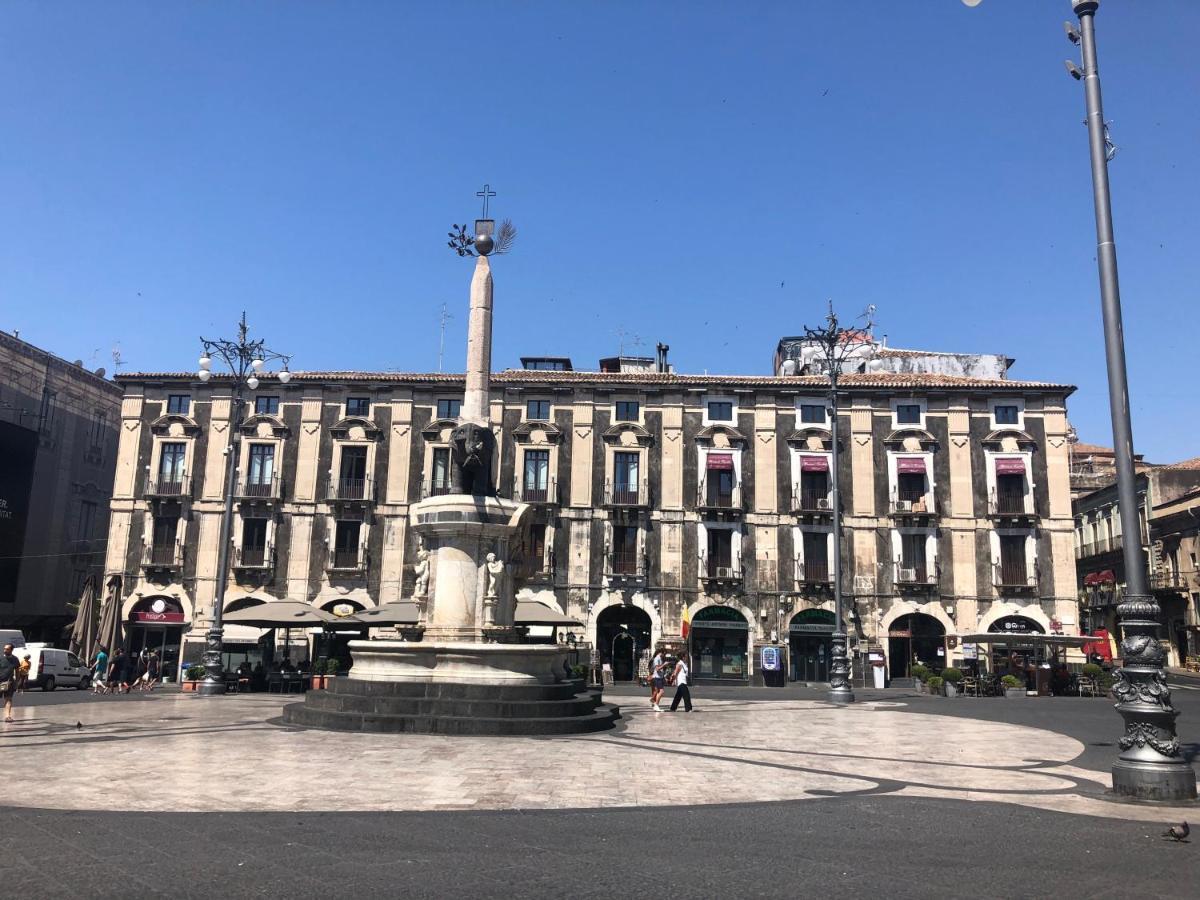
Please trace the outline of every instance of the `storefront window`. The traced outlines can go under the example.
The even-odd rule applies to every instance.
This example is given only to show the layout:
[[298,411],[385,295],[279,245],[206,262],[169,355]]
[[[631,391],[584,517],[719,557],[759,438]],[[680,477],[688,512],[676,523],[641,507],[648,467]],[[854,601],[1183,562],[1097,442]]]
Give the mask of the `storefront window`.
[[718,679],[747,680],[749,676],[748,653],[749,626],[744,616],[734,608],[722,606],[710,606],[698,612],[693,620],[690,636],[692,657],[697,677]]

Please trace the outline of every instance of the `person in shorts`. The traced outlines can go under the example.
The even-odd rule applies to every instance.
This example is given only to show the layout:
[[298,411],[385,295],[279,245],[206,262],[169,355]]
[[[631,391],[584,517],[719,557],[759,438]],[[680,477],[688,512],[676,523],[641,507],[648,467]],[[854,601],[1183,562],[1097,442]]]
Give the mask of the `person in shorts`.
[[666,674],[666,663],[661,648],[655,654],[650,664],[649,678],[651,689],[650,705],[654,711],[661,712],[660,701],[665,690]]
[[18,674],[20,662],[13,653],[13,646],[6,643],[0,656],[0,697],[3,701],[4,707],[4,721],[11,724],[14,720],[12,716],[13,698],[16,692]]
[[108,691],[107,680],[109,659],[106,649],[102,646],[98,648],[93,664],[92,689],[93,694],[104,693]]
[[152,651],[149,656],[146,666],[146,671],[143,677],[144,683],[144,690],[148,692],[152,691],[159,681],[161,672],[160,660],[156,651]]

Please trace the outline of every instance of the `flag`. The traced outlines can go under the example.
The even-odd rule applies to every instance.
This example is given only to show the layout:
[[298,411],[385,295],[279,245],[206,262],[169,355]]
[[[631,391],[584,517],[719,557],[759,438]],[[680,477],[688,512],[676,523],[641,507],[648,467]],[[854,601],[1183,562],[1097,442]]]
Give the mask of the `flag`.
[[681,634],[683,639],[687,640],[690,630],[691,619],[690,612],[690,607],[685,606],[682,617],[682,621]]

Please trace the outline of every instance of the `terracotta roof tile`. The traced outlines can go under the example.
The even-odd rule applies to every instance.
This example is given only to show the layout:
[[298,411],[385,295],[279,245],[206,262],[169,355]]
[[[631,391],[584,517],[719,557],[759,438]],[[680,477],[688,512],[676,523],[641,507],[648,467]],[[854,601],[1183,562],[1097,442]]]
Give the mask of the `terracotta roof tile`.
[[[813,388],[829,384],[825,376],[680,375],[675,373],[639,372],[608,373],[594,372],[509,369],[492,374],[492,383],[500,385],[515,385],[548,383],[606,385],[638,385],[689,388],[718,387],[765,387],[781,389]],[[846,388],[894,389],[1039,390],[1072,393],[1075,386],[1050,382],[976,378],[937,374],[891,373],[845,374],[840,381]],[[311,372],[293,372],[293,382],[329,382],[344,381],[412,384],[462,384],[465,375],[454,373],[418,373],[339,371],[315,371]],[[123,373],[115,379],[121,382],[165,380],[195,380],[193,373]],[[214,374],[213,381],[219,383],[224,377]]]
[[1200,456],[1170,464],[1158,466],[1159,469],[1182,470],[1200,470]]

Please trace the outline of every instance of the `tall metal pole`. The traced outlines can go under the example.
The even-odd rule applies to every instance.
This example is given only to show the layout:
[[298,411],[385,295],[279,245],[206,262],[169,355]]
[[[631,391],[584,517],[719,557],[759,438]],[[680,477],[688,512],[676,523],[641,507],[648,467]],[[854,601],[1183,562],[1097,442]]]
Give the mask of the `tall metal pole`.
[[840,499],[840,450],[838,386],[839,361],[830,366],[831,425],[832,447],[831,467],[832,471],[831,486],[834,543],[833,564],[833,583],[835,610],[835,629],[832,635],[829,700],[836,704],[848,704],[854,701],[850,680],[850,666],[847,653],[847,634],[844,619],[844,610],[842,592],[842,515]]
[[1072,0],[1079,21],[1095,209],[1098,264],[1117,481],[1118,505],[1123,527],[1122,549],[1127,592],[1117,610],[1121,621],[1123,666],[1118,672],[1114,692],[1126,729],[1118,744],[1122,751],[1111,769],[1115,794],[1139,799],[1183,800],[1197,797],[1195,771],[1181,755],[1175,725],[1178,713],[1171,705],[1164,669],[1165,653],[1159,639],[1159,605],[1147,589],[1147,569],[1141,541],[1119,287],[1109,190],[1107,144],[1095,45],[1094,16],[1100,0]]
[[206,636],[206,646],[203,658],[205,676],[197,687],[197,692],[204,695],[225,694],[227,688],[224,676],[222,647],[223,641],[223,615],[224,597],[229,571],[229,556],[232,539],[233,512],[240,448],[239,432],[243,416],[243,372],[237,376],[234,388],[230,433],[225,452],[226,456],[223,514],[220,527],[216,581],[212,622]]

